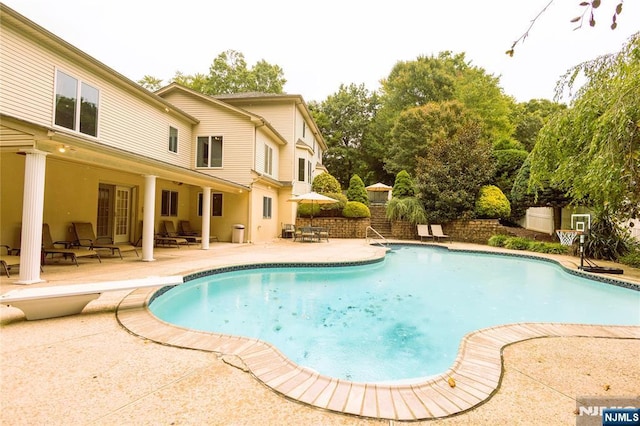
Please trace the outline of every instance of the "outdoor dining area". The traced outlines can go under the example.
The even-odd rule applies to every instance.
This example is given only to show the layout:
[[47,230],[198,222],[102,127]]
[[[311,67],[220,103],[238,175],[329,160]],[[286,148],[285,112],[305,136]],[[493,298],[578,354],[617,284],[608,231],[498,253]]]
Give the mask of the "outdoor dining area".
[[283,230],[283,235],[288,232],[292,234],[294,241],[309,242],[314,242],[329,241],[329,232],[328,228],[324,227],[313,226],[313,206],[317,204],[329,204],[338,202],[334,199],[315,192],[311,192],[309,193],[296,196],[287,201],[299,203],[300,204],[311,204],[312,208],[311,222],[310,226],[304,226],[297,228],[292,224],[285,225],[286,230]]
[[329,241],[329,235],[328,228],[324,227],[309,226],[305,226],[299,228],[294,235],[294,241],[309,242],[314,242]]

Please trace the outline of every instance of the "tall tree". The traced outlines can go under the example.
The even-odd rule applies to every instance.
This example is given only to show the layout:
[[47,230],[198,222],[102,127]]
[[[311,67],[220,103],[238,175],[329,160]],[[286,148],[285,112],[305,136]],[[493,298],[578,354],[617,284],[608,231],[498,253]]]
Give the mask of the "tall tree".
[[161,88],[162,86],[162,79],[157,78],[150,75],[145,75],[142,79],[138,80],[137,83],[146,89],[150,91],[155,91]]
[[458,130],[453,137],[440,139],[435,143],[431,144],[423,157],[418,158],[416,184],[420,198],[425,207],[427,218],[430,222],[439,222],[462,218],[473,218],[476,198],[481,187],[489,182],[494,173],[494,165],[491,155],[491,145],[482,139],[480,127],[476,123],[470,122]]
[[545,99],[533,99],[529,101],[517,104],[514,113],[513,121],[516,127],[515,129],[514,138],[521,143],[524,149],[529,152],[533,149],[538,134],[540,130],[552,115],[566,108],[566,105],[558,103]]
[[347,86],[341,84],[339,90],[320,103],[310,102],[309,106],[313,116],[327,144],[328,148],[324,155],[323,163],[333,174],[343,187],[349,186],[350,179],[355,174],[364,176],[364,180],[372,182],[372,177],[365,159],[367,154],[363,148],[363,141],[378,107],[378,98],[376,94],[368,91],[363,84],[358,86],[353,83]]
[[619,53],[605,56],[578,65],[568,71],[558,83],[557,96],[574,89],[578,81],[586,81],[577,90],[569,108],[554,116],[541,131],[536,145],[531,154],[531,169],[530,184],[539,189],[544,187],[545,182],[566,191],[575,203],[586,203],[601,211],[607,210],[623,218],[640,214],[640,33],[636,33],[628,41]]
[[426,155],[431,147],[444,141],[453,139],[460,129],[473,122],[480,128],[478,119],[473,114],[469,112],[463,104],[457,101],[448,101],[446,102],[432,102],[422,106],[404,110],[399,116],[391,133],[391,143],[388,147],[385,168],[392,173],[405,169],[411,175],[416,175],[416,169],[417,159]]
[[286,82],[282,68],[277,65],[270,64],[264,60],[259,60],[253,68],[248,68],[243,54],[234,50],[228,50],[221,53],[215,58],[210,67],[207,75],[199,73],[192,75],[185,75],[178,70],[174,76],[173,81],[184,85],[202,93],[210,95],[248,92],[283,93],[283,89]]

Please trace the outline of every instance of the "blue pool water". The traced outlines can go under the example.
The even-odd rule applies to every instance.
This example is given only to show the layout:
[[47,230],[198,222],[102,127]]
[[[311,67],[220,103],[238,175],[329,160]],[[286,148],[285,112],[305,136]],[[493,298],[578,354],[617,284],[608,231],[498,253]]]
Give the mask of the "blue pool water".
[[523,258],[485,254],[458,253],[435,247],[399,246],[381,262],[367,265],[342,267],[298,267],[253,269],[222,273],[194,280],[174,288],[155,299],[149,309],[162,320],[193,329],[258,338],[274,345],[294,362],[329,376],[355,381],[378,382],[420,378],[444,372],[455,360],[460,342],[465,334],[484,327],[521,322],[555,322],[621,325],[640,325],[640,292],[574,276],[553,263]]

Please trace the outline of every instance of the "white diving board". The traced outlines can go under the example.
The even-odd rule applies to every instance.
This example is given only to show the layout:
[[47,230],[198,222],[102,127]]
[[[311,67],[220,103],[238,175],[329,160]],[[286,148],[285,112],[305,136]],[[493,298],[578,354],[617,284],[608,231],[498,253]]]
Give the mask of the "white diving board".
[[148,278],[117,281],[98,282],[84,284],[18,289],[10,291],[0,296],[0,304],[15,307],[23,311],[27,320],[34,320],[71,315],[80,313],[89,302],[99,297],[102,293],[111,291],[132,290],[147,287],[160,287],[183,284],[183,276],[153,276]]

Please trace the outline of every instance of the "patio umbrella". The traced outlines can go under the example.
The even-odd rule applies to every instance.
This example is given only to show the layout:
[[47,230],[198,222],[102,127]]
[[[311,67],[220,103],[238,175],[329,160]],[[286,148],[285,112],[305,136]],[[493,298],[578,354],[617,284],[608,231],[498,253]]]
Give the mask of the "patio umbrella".
[[379,182],[378,183],[368,186],[365,188],[367,191],[371,191],[375,192],[379,191],[383,192],[392,190],[394,188],[390,186]]
[[310,192],[305,194],[299,195],[289,199],[288,201],[292,202],[296,202],[299,204],[311,204],[311,218],[310,222],[312,227],[313,215],[313,209],[315,204],[328,204],[337,203],[338,200],[325,196],[316,192]]

